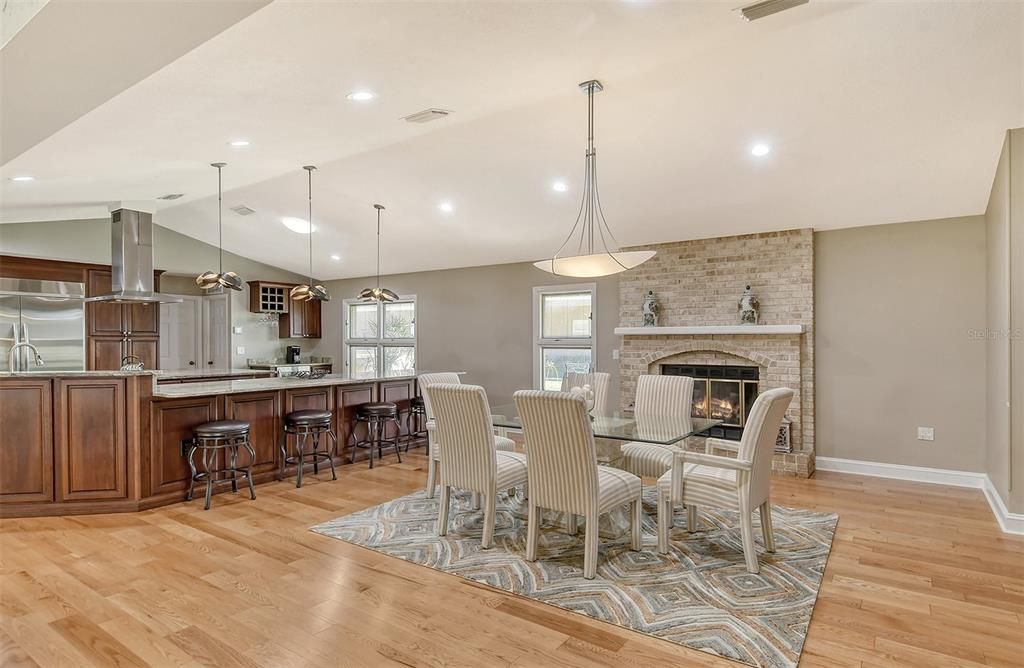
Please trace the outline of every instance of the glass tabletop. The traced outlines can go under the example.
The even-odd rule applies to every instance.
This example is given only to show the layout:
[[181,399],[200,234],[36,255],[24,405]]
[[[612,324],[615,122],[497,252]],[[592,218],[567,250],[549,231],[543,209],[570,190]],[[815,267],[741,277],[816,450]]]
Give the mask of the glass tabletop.
[[[609,413],[592,416],[591,422],[595,437],[620,441],[632,441],[668,445],[677,443],[688,437],[700,434],[724,422],[720,420],[707,419],[678,416],[638,416],[622,413]],[[514,403],[491,407],[493,427],[521,430],[522,424]]]

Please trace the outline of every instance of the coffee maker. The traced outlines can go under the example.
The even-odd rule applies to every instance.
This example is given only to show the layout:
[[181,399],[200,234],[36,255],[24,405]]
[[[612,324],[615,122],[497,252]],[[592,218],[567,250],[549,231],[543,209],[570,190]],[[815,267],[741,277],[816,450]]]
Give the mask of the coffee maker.
[[299,346],[286,346],[286,362],[289,364],[296,364],[300,363],[301,350]]

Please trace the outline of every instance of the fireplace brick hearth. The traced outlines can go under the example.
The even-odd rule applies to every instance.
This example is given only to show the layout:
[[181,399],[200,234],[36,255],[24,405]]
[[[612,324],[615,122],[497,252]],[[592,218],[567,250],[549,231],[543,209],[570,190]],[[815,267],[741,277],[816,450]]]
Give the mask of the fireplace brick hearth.
[[792,453],[774,455],[773,470],[779,474],[807,477],[814,472],[813,233],[808,229],[661,244],[641,247],[658,251],[656,257],[637,268],[623,273],[620,279],[620,326],[635,327],[642,325],[640,306],[646,290],[653,290],[660,300],[662,326],[737,325],[736,302],[748,283],[761,302],[760,324],[803,326],[802,334],[751,333],[735,334],[666,335],[624,334],[620,348],[620,404],[627,409],[633,405],[637,376],[647,373],[660,373],[662,364],[757,366],[759,373],[759,392],[778,387],[790,387],[796,393],[787,414],[791,424]]

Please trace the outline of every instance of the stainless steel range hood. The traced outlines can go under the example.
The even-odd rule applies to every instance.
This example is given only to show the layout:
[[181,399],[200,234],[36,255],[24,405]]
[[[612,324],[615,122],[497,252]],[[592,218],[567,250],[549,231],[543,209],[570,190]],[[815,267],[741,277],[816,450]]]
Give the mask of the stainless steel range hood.
[[112,234],[112,293],[90,297],[84,301],[91,302],[142,303],[178,303],[183,301],[180,297],[154,292],[154,285],[152,213],[123,208],[111,212]]

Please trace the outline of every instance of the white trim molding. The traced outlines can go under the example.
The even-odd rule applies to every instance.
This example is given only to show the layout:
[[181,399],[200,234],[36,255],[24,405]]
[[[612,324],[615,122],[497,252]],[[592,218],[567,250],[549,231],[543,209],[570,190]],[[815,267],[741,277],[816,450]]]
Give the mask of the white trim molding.
[[706,326],[676,326],[654,327],[618,327],[613,330],[616,335],[640,336],[665,336],[669,335],[686,336],[696,336],[721,334],[732,335],[798,335],[803,333],[805,329],[803,325],[708,325]]
[[988,476],[984,473],[932,468],[818,456],[815,460],[815,466],[817,470],[919,482],[978,489],[982,490],[1002,531],[1007,533],[1024,535],[1024,514],[1013,513],[1009,512]]

